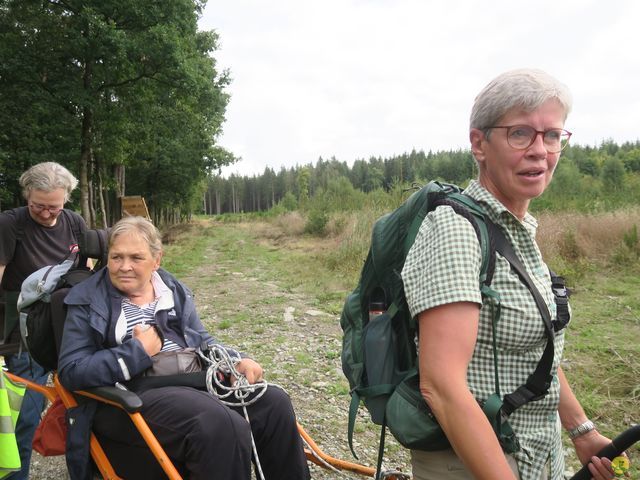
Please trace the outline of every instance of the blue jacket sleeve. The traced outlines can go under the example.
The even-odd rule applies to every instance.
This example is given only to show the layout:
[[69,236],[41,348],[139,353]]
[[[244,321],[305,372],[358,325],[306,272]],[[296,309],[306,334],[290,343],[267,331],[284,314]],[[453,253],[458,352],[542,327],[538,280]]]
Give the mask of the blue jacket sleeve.
[[107,323],[105,319],[101,318],[87,305],[69,305],[64,330],[59,360],[59,375],[61,383],[70,390],[75,390],[99,386],[113,385],[117,382],[127,381],[152,365],[152,361],[143,348],[139,341],[132,339],[111,347],[107,346]]

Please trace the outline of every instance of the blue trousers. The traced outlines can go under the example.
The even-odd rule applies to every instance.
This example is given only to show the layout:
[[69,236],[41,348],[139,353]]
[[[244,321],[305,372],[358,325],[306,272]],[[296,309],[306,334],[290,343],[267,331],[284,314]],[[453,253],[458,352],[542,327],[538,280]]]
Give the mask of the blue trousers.
[[[32,451],[32,442],[35,431],[41,419],[41,415],[44,408],[45,397],[37,392],[27,389],[23,401],[17,423],[15,432],[22,466],[21,470],[6,477],[7,480],[27,480],[29,476],[30,463]],[[5,363],[9,372],[42,385],[46,384],[49,374],[25,352],[18,354],[5,356]]]

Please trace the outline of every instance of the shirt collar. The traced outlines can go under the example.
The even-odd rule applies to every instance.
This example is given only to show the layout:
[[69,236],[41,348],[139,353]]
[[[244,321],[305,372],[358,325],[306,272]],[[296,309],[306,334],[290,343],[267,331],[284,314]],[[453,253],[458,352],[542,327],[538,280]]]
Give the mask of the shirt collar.
[[166,285],[158,273],[155,270],[152,274],[151,281],[153,286],[156,297],[159,298],[156,308],[156,311],[163,310],[167,310],[173,308],[175,304],[174,303],[173,293],[171,289]]
[[538,225],[537,221],[528,211],[522,221],[521,221],[514,215],[491,193],[476,180],[471,180],[468,186],[464,191],[464,193],[480,203],[484,206],[490,219],[499,224],[504,224],[507,218],[511,218],[511,220],[523,225],[531,235],[535,237]]

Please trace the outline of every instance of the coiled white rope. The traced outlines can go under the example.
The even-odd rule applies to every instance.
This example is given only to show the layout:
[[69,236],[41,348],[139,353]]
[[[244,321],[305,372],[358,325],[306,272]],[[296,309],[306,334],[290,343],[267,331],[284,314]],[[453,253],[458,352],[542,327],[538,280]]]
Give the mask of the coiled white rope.
[[[221,403],[227,406],[236,408],[241,407],[246,421],[250,424],[247,407],[258,401],[265,394],[268,384],[264,379],[253,384],[249,383],[245,376],[237,371],[236,366],[242,359],[238,353],[234,351],[232,356],[229,350],[219,345],[211,345],[207,355],[201,355],[209,365],[206,374],[206,386],[209,393],[219,399]],[[261,480],[265,480],[259,459],[253,434],[250,430],[252,449],[258,477]],[[235,382],[231,384],[229,378],[235,378]],[[248,397],[255,393],[254,397],[248,401]]]
[[[209,347],[208,355],[203,356],[204,360],[209,364],[206,375],[206,385],[209,393],[219,399],[221,403],[227,406],[236,408],[241,406],[246,420],[250,423],[246,407],[258,401],[264,394],[269,385],[285,390],[280,386],[272,383],[268,384],[264,379],[250,385],[245,376],[237,371],[235,367],[241,359],[240,355],[236,352],[232,355],[229,350],[219,345],[214,345]],[[346,476],[323,459],[301,438],[317,460],[323,463],[325,467],[343,476]],[[251,434],[252,447],[260,480],[264,480],[262,469],[258,457],[253,434]],[[234,385],[227,383],[230,376],[236,377]],[[250,400],[246,399],[257,391],[257,394]]]
[[[206,384],[208,392],[215,396],[225,405],[233,407],[243,406],[244,407],[252,405],[260,399],[266,391],[268,385],[265,380],[261,380],[253,384],[249,383],[245,376],[237,371],[236,366],[242,359],[238,353],[233,350],[234,356],[228,350],[218,345],[214,345],[209,348],[208,355],[204,357],[208,365],[206,376]],[[232,385],[228,383],[230,376],[234,377],[236,380]],[[250,400],[247,400],[249,396],[256,392],[258,393]]]

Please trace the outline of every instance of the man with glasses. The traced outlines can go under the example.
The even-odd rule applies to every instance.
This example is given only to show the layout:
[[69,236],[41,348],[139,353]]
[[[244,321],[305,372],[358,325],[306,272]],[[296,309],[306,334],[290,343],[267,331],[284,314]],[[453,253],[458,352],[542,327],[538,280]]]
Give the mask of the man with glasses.
[[[35,165],[22,174],[19,181],[27,205],[0,213],[0,284],[4,302],[4,327],[0,332],[0,346],[5,355],[5,362],[10,372],[44,385],[49,374],[25,352],[19,349],[20,337],[16,304],[22,282],[33,272],[45,266],[60,262],[76,249],[78,236],[87,228],[82,216],[63,208],[78,181],[65,167],[53,162],[46,162]],[[5,478],[13,480],[28,479],[33,436],[44,406],[44,397],[40,394],[27,389],[16,426],[16,437],[20,453],[22,469]]]

